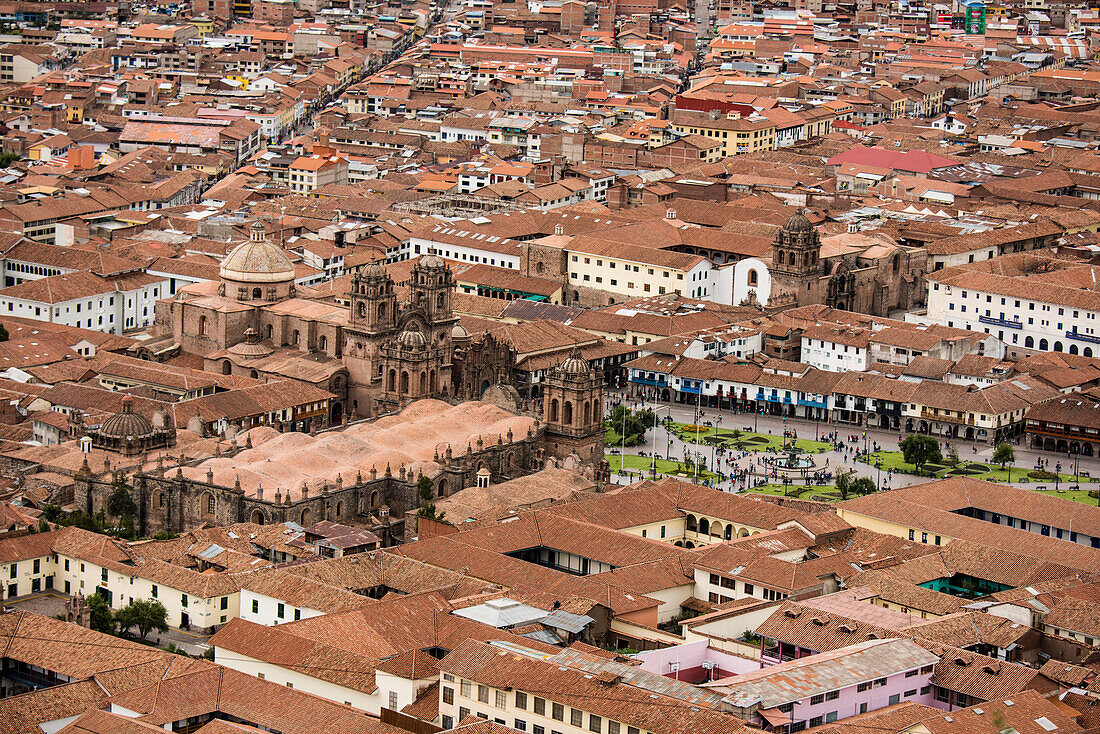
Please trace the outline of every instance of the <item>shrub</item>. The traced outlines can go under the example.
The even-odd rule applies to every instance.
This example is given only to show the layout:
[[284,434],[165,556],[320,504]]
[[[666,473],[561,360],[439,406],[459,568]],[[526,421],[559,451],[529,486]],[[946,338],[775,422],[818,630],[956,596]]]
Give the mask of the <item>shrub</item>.
[[1036,471],[1038,470],[1028,472],[1028,477],[1043,481],[1053,481],[1056,477],[1055,473],[1044,471]]

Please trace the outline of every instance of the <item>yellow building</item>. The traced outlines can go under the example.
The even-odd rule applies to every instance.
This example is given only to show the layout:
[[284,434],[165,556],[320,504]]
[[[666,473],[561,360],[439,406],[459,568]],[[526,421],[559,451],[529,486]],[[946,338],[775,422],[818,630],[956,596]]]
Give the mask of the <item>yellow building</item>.
[[741,117],[732,111],[724,116],[712,113],[681,110],[676,112],[671,121],[673,129],[682,134],[698,135],[721,141],[723,145],[723,156],[731,156],[741,153],[775,150],[776,133],[775,124],[767,119],[756,119]]

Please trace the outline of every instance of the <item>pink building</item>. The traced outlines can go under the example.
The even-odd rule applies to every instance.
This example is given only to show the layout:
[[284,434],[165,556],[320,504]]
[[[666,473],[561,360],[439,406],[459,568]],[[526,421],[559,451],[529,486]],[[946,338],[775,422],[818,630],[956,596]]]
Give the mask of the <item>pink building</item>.
[[803,657],[703,685],[725,695],[724,702],[735,715],[768,731],[783,731],[789,734],[903,702],[914,702],[931,706],[935,705],[931,677],[939,657],[908,639],[874,639],[836,650]]
[[633,657],[641,661],[641,669],[681,681],[696,684],[724,679],[755,671],[760,667],[757,661],[729,654],[709,647],[709,640],[702,640],[639,653]]

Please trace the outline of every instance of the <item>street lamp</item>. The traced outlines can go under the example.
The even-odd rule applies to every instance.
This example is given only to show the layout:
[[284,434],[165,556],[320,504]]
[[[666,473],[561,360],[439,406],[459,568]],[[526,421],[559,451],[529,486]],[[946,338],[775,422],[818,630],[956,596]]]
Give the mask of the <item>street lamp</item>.
[[[671,417],[671,405],[667,406],[655,406],[653,409],[654,416],[653,423],[653,440],[652,451],[651,474],[655,476],[656,472],[655,464],[657,451],[657,412],[662,409],[669,410],[669,417]],[[671,445],[671,439],[670,437],[667,444]],[[666,447],[666,461],[668,453]]]

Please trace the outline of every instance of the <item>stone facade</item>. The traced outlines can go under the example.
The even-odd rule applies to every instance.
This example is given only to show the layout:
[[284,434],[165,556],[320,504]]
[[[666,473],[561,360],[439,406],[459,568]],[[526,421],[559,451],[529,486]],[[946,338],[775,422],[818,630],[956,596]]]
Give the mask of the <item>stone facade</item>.
[[856,233],[829,238],[830,245],[823,250],[821,236],[803,214],[796,214],[789,219],[776,235],[769,272],[773,283],[767,309],[774,312],[805,305],[824,304],[837,309],[882,316],[886,316],[895,311],[913,309],[923,300],[923,280],[927,259],[927,251]]
[[[285,488],[260,489],[249,495],[237,482],[232,486],[218,485],[208,469],[205,482],[186,478],[181,469],[138,471],[132,477],[133,499],[139,511],[134,521],[142,537],[162,531],[183,532],[205,525],[221,526],[241,522],[264,524],[294,522],[304,526],[323,520],[368,526],[390,545],[403,535],[403,516],[421,506],[417,485],[422,475],[387,466],[386,471],[343,480],[342,476],[317,491],[306,488],[293,500]],[[498,436],[495,444],[479,438],[457,457],[449,446],[432,460],[440,467],[430,478],[434,497],[445,497],[464,488],[477,485],[479,472],[494,484],[550,467],[580,470],[599,484],[608,481],[609,473],[604,454],[602,379],[576,349],[548,376],[543,404],[544,419],[524,436]],[[113,488],[111,471],[96,475],[86,463],[74,477],[73,504],[77,510],[92,514],[102,511]],[[484,400],[518,413],[519,394],[511,386],[495,384],[484,390]],[[186,464],[200,465],[207,457]]]
[[[305,526],[322,520],[369,526],[390,546],[402,538],[404,514],[417,508],[420,503],[417,485],[420,478],[400,467],[382,472],[338,481],[292,502],[277,489],[260,490],[251,497],[238,486],[222,486],[211,481],[188,480],[180,470],[138,472],[132,476],[133,499],[139,510],[135,522],[139,533],[145,537],[160,531],[183,532],[205,525],[220,526],[241,522],[264,524],[295,522]],[[435,497],[444,497],[477,483],[478,471],[487,470],[495,483],[519,477],[549,466],[573,464],[569,456],[603,457],[602,431],[595,443],[579,435],[566,437],[570,453],[557,455],[560,438],[548,433],[546,425],[523,437],[499,437],[497,444],[473,444],[465,454],[456,457],[450,450],[437,458],[440,468],[431,478]],[[77,511],[94,513],[104,510],[112,488],[112,474],[95,475],[85,467],[75,477],[73,501]],[[606,472],[597,465],[586,468],[593,477],[606,476]]]
[[197,285],[157,304],[156,322],[160,341],[172,342],[184,351],[204,356],[207,371],[258,378],[282,378],[303,381],[333,393],[329,423],[338,424],[344,415],[368,417],[396,410],[413,400],[426,397],[455,400],[476,398],[489,384],[512,384],[515,356],[510,347],[485,335],[473,340],[459,325],[452,307],[454,276],[441,258],[431,253],[421,257],[412,271],[404,301],[398,299],[396,285],[381,263],[371,262],[353,277],[348,310],[295,297],[293,268],[280,249],[266,240],[262,226],[253,226],[250,240],[234,249],[222,264],[222,281],[215,292]]

